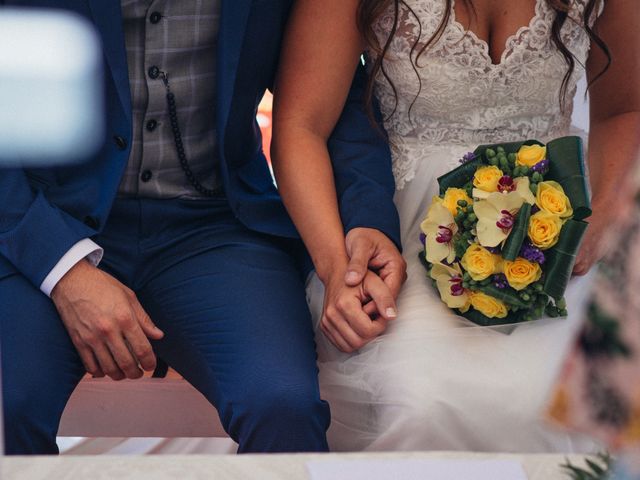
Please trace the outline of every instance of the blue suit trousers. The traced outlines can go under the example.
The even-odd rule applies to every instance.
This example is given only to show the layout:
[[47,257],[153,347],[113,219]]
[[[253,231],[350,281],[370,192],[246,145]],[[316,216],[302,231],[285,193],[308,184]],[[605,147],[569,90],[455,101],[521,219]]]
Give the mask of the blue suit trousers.
[[[307,257],[300,241],[270,236],[249,230],[234,217],[225,198],[201,200],[116,199],[103,233],[94,239],[106,250],[100,267],[134,290],[147,313],[165,333],[163,340],[153,343],[154,351],[198,389],[217,408],[226,431],[239,445],[239,452],[327,451],[326,434],[330,418],[328,405],[320,399],[313,332],[304,292]],[[0,330],[6,449],[8,454],[57,454],[56,431],[67,400],[84,373],[82,363],[52,302],[15,270],[0,279]]]

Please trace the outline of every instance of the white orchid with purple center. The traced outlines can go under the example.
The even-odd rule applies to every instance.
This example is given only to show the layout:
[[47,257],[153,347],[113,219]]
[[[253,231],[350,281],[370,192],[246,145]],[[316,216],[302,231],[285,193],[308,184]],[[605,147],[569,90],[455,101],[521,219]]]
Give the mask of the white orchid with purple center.
[[[513,178],[505,174],[498,182],[498,189],[500,193],[505,194],[516,192],[528,203],[532,205],[536,204],[536,199],[530,189],[530,178],[525,176]],[[474,199],[484,200],[494,193],[488,192],[474,187],[473,192],[472,192]]]
[[463,278],[463,274],[458,262],[450,266],[441,264],[434,264],[429,274],[436,282],[441,298],[449,308],[456,308],[464,312],[468,311],[470,304],[470,292],[462,286]]
[[502,193],[498,192],[490,194],[485,200],[477,201],[474,205],[474,212],[478,219],[476,230],[478,242],[484,247],[496,247],[506,240],[510,233],[515,223],[516,216],[525,202],[525,200],[521,194],[515,191],[507,193]]
[[453,262],[456,256],[453,241],[455,236],[458,232],[458,227],[451,213],[447,208],[443,206],[441,199],[436,197],[430,207],[427,216],[421,225],[421,229],[425,236],[426,258],[428,262],[436,264],[444,260],[449,264]]

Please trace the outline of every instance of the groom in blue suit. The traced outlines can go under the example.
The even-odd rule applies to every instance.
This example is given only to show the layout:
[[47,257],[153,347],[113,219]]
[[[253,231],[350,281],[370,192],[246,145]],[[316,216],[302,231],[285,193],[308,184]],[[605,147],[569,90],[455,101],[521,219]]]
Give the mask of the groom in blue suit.
[[[141,377],[143,370],[154,370],[158,355],[190,381],[217,408],[226,431],[239,443],[239,452],[296,451],[326,451],[325,433],[330,421],[328,405],[320,399],[312,327],[303,289],[309,259],[283,206],[267,166],[255,117],[258,103],[275,78],[281,38],[292,0],[0,0],[0,5],[61,8],[77,13],[95,24],[104,47],[108,137],[100,153],[79,166],[0,170],[0,325],[6,449],[8,454],[57,453],[56,430],[67,400],[84,373],[121,379]],[[359,71],[342,118],[330,141],[344,230],[366,239],[369,251],[387,249],[392,257],[399,242],[388,146],[369,122],[361,103],[364,74]]]

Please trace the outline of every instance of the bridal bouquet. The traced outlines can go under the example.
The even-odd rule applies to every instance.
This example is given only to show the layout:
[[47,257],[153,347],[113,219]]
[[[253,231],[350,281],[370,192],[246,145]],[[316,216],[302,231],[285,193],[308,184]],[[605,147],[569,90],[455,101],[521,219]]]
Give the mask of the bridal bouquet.
[[572,272],[576,254],[588,224],[582,221],[591,214],[590,203],[585,176],[581,141],[579,137],[562,137],[544,145],[534,140],[504,144],[480,146],[461,160],[462,165],[439,178],[440,195],[435,197],[421,226],[424,249],[420,255],[444,302],[463,316],[480,325],[495,325],[528,321],[547,315],[554,317],[568,315],[563,296]]

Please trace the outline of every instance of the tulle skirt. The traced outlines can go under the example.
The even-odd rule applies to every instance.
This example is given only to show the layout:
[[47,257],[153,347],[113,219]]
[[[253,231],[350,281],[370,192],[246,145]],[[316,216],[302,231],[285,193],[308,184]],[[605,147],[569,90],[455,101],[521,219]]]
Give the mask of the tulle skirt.
[[[419,227],[433,196],[437,194],[437,177],[457,166],[457,160],[469,150],[459,146],[421,147],[413,180],[397,193],[395,199],[401,219],[404,255],[408,265],[408,279],[398,299],[399,314],[384,334],[356,353],[346,354],[339,352],[316,327],[322,396],[331,404],[332,418],[329,436],[331,449],[338,451],[371,450],[454,450],[520,452],[585,452],[597,450],[597,445],[587,438],[555,430],[544,421],[543,412],[551,386],[580,323],[585,302],[589,294],[590,276],[572,279],[566,295],[570,316],[562,319],[544,319],[512,327],[479,327],[452,313],[441,301],[418,259],[420,249]],[[322,310],[323,286],[315,274],[308,281],[308,297],[317,328]]]

